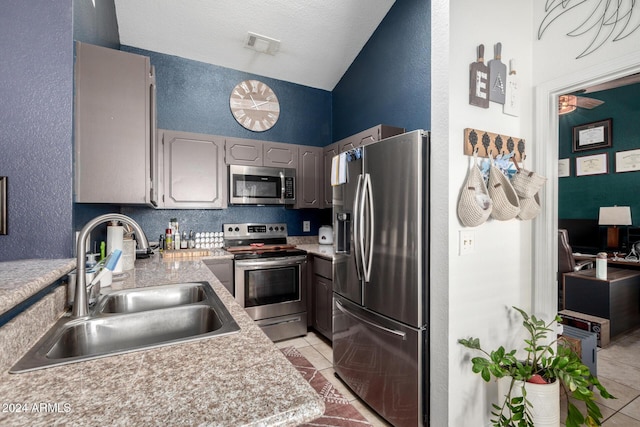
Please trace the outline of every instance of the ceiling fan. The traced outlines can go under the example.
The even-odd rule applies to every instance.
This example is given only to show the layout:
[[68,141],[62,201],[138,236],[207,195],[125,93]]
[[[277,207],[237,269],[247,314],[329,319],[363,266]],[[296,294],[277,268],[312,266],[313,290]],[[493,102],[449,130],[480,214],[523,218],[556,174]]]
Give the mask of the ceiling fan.
[[636,73],[631,75],[600,84],[588,87],[588,88],[569,94],[560,95],[558,102],[558,114],[561,115],[569,113],[574,111],[578,108],[592,109],[604,103],[605,102],[598,99],[586,97],[581,95],[589,93],[612,89],[623,86],[640,83],[640,73]]

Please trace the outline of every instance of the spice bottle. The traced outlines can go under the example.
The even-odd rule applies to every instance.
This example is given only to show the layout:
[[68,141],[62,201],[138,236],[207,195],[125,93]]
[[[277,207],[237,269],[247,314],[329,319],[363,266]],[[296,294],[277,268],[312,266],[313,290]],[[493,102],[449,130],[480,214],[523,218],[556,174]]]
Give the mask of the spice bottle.
[[188,247],[188,239],[186,231],[183,231],[182,234],[180,244],[180,248],[183,249],[187,249]]
[[166,250],[173,250],[173,239],[172,230],[171,228],[167,228],[165,232],[165,246]]

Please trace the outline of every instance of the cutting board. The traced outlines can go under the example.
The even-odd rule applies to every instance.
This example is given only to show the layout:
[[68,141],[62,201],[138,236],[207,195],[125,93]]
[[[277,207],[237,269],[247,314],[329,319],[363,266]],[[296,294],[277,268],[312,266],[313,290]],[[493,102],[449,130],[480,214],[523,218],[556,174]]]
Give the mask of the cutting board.
[[520,99],[518,91],[518,80],[516,70],[515,59],[511,59],[509,62],[509,73],[507,77],[507,81],[505,98],[505,102],[503,108],[503,113],[513,116],[519,116],[520,106]]
[[505,104],[505,91],[507,80],[506,65],[501,62],[501,50],[502,46],[499,41],[494,47],[494,58],[488,62],[489,72],[490,77],[489,82],[489,100],[500,104]]
[[469,99],[469,104],[483,108],[489,108],[489,95],[488,91],[489,75],[489,67],[484,64],[484,44],[478,45],[477,62],[470,63],[470,76]]

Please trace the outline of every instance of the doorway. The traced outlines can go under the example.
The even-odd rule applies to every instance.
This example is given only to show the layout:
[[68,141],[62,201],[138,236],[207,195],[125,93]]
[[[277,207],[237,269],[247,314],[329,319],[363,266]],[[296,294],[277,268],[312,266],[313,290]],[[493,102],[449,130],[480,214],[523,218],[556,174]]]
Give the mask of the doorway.
[[577,91],[581,89],[640,72],[640,52],[612,60],[597,66],[585,69],[578,73],[566,76],[538,85],[535,90],[535,139],[542,142],[536,148],[538,152],[533,161],[534,170],[549,178],[542,200],[542,212],[533,225],[534,243],[533,258],[533,311],[550,319],[557,314],[557,275],[558,185],[558,131],[559,127],[558,100],[560,95]]

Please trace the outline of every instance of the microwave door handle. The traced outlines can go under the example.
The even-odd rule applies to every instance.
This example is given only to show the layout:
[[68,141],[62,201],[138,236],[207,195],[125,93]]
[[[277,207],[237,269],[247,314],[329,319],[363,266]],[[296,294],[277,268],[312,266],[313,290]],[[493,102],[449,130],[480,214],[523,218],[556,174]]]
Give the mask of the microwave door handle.
[[281,171],[279,172],[281,184],[281,194],[280,198],[282,202],[284,202],[285,196],[285,176],[283,171]]
[[[365,282],[369,282],[371,277],[372,259],[373,254],[374,234],[375,225],[374,224],[374,218],[373,201],[372,188],[370,174],[366,173],[364,180],[364,189],[362,199],[362,205],[367,207],[367,214],[369,229],[367,234],[367,240],[365,245],[364,242],[364,236],[363,239],[363,266]],[[365,206],[365,200],[369,202]]]
[[363,182],[361,173],[358,176],[355,196],[353,206],[353,239],[354,249],[353,254],[355,261],[358,279],[362,279],[363,271],[361,252],[360,225],[362,221],[361,212],[360,208],[361,208],[360,200],[362,191],[362,184]]

